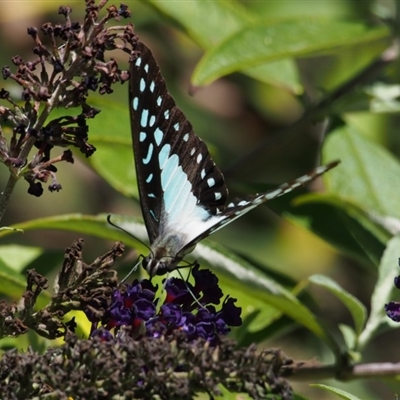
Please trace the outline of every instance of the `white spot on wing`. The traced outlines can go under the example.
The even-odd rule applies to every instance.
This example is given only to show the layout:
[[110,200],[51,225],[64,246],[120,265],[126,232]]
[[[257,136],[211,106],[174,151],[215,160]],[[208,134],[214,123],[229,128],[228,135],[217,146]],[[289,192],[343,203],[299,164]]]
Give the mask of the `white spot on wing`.
[[142,59],[140,58],[142,57],[139,57],[136,59],[135,66],[140,67]]
[[139,135],[139,141],[141,142],[145,141],[147,136],[145,132],[141,131]]
[[153,80],[150,85],[150,91],[153,92],[154,92],[155,87],[155,83]]
[[138,97],[134,97],[132,104],[134,110],[137,111],[138,109],[139,100]]
[[214,178],[209,178],[208,180],[207,178],[207,183],[210,188],[214,186],[215,185],[215,181]]
[[166,162],[167,162],[171,147],[169,144],[165,144],[161,149],[159,153],[159,164],[161,171],[165,166]]
[[154,148],[153,144],[151,142],[148,149],[148,152],[146,158],[142,159],[142,160],[144,164],[148,164],[150,161],[151,160]]
[[146,179],[146,183],[150,183],[151,182],[153,178],[153,174],[152,173],[150,174],[149,175]]
[[149,70],[149,66],[147,63],[144,67],[144,69],[146,72],[147,74]]
[[328,170],[329,169],[325,166],[320,166],[316,168],[315,167],[314,173],[315,175],[319,175],[322,174]]
[[189,137],[189,133],[186,133],[183,137],[183,139],[186,143],[188,141]]
[[141,77],[140,84],[139,88],[141,92],[145,92],[144,91],[146,87],[146,84],[144,79],[142,78]]
[[282,189],[279,189],[279,188],[275,190],[267,193],[264,197],[266,198],[264,199],[270,200],[275,198],[279,196],[283,193]]
[[308,175],[303,175],[305,176],[302,176],[296,179],[296,182],[305,183],[311,180],[314,177],[312,177]]
[[154,138],[156,142],[157,145],[159,146],[163,138],[163,132],[157,127],[155,131],[154,132]]
[[142,127],[146,127],[147,126],[149,110],[145,109],[144,108],[141,114],[141,118],[140,123]]

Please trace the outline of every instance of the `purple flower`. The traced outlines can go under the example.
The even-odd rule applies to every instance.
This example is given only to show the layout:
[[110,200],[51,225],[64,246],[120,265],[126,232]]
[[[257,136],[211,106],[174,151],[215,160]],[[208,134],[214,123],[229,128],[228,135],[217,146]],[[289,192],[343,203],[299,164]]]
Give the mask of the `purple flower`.
[[135,280],[132,285],[128,285],[122,290],[116,290],[113,294],[112,302],[108,309],[105,318],[106,322],[106,329],[110,330],[114,328],[116,332],[123,326],[131,328],[134,335],[138,333],[139,328],[141,327],[142,323],[154,317],[156,313],[156,306],[154,302],[155,294],[157,287],[152,285],[150,281],[144,280],[140,282]]
[[387,316],[396,322],[400,322],[400,303],[396,302],[389,302],[389,303],[385,305],[385,310],[387,314]]
[[98,337],[104,342],[106,342],[114,340],[114,338],[112,334],[107,330],[103,328],[101,329],[96,329],[92,331],[91,337]]
[[[385,304],[385,309],[387,316],[396,322],[400,322],[400,303],[398,302],[390,302],[387,304]],[[394,278],[394,284],[396,288],[400,289],[400,276],[398,276]],[[399,260],[399,267],[400,265],[400,258]]]
[[[202,337],[213,345],[219,344],[220,336],[230,333],[231,326],[239,326],[241,322],[241,309],[235,305],[236,299],[226,298],[218,310],[216,309],[224,295],[218,285],[218,279],[210,270],[199,270],[199,266],[195,266],[192,271],[194,285],[177,277],[165,280],[164,287],[166,294],[164,302],[161,307],[157,308],[159,300],[156,296],[157,287],[153,285],[149,280],[135,281],[131,285],[127,285],[121,290],[116,290],[113,294],[111,303],[102,322],[104,330],[108,332],[113,331],[115,336],[121,338],[126,334],[135,339],[145,336],[154,338],[171,334],[177,330],[185,332],[188,340],[194,340]],[[92,336],[99,335],[98,320],[92,330]]]

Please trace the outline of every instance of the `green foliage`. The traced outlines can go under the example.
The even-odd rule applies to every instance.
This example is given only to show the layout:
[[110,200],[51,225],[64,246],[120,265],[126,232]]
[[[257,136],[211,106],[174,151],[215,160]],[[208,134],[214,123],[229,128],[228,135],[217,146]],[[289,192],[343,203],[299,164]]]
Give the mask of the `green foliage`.
[[[341,164],[323,177],[325,193],[298,194],[271,202],[271,207],[284,217],[324,240],[341,255],[347,257],[366,271],[376,280],[367,306],[330,277],[315,273],[305,282],[272,269],[267,254],[251,257],[242,249],[253,244],[243,239],[243,248],[236,251],[212,237],[199,244],[191,256],[203,266],[212,268],[218,275],[226,293],[235,298],[243,309],[244,324],[233,333],[239,343],[262,342],[302,326],[329,348],[338,361],[343,353],[362,359],[366,346],[372,344],[377,335],[393,327],[384,313],[384,305],[395,298],[393,279],[397,274],[397,260],[400,254],[400,239],[397,235],[400,230],[400,163],[395,151],[399,149],[398,132],[388,128],[399,112],[399,74],[387,64],[378,65],[366,82],[360,73],[370,67],[392,41],[391,25],[382,20],[378,23],[369,23],[378,18],[373,9],[368,10],[369,22],[364,17],[365,9],[349,7],[350,1],[343,1],[343,9],[329,15],[308,15],[285,13],[271,2],[257,6],[233,1],[191,1],[177,2],[144,0],[149,19],[138,24],[138,34],[160,21],[168,32],[179,32],[181,36],[156,38],[159,43],[176,40],[193,51],[186,39],[190,39],[205,51],[193,71],[191,82],[194,86],[206,85],[231,73],[241,73],[234,76],[234,82],[244,90],[249,104],[257,103],[257,109],[267,108],[267,98],[270,93],[279,93],[292,99],[311,123],[329,118],[325,133],[327,137],[322,148],[322,164],[340,158]],[[109,186],[122,195],[131,198],[132,210],[139,199],[133,163],[128,111],[125,93],[121,100],[95,99],[103,114],[91,121],[89,138],[97,150],[88,164]],[[44,230],[68,231],[113,241],[120,240],[145,255],[147,250],[138,240],[108,225],[105,214],[94,215],[68,214],[32,219],[22,222],[12,221],[12,228],[37,232]],[[2,245],[0,249],[0,294],[14,300],[18,299],[26,284],[24,274],[48,249],[30,246]],[[317,287],[324,293],[329,292],[351,314],[351,323],[321,320],[318,307],[325,299],[313,299],[308,289]],[[113,214],[112,221],[142,241],[147,243],[147,235],[142,220]],[[18,239],[19,231],[0,230],[0,238],[8,243]],[[338,389],[322,385],[313,385],[350,400],[357,397]],[[224,158],[223,151],[218,145],[224,142],[219,131],[212,139],[217,150],[215,158]],[[385,117],[384,123],[365,124],[363,119],[367,116],[375,121],[378,114]],[[47,264],[47,271],[57,272],[57,262],[52,259]],[[256,80],[260,93],[250,92],[251,80]],[[229,228],[241,238],[240,223]],[[202,114],[201,131],[211,130]],[[253,161],[251,156],[238,153],[249,165]],[[258,189],[252,178],[244,183],[249,187]],[[45,304],[51,294],[47,293],[40,298],[40,304]],[[394,26],[398,14],[392,14],[390,18]],[[259,229],[269,229],[263,219]],[[381,82],[382,71],[385,75],[385,83]],[[58,247],[63,248],[70,243],[61,243]]]
[[361,400],[360,398],[349,393],[343,390],[330,386],[319,384],[315,384],[310,386],[322,389],[329,391],[337,395],[337,397],[342,399],[349,400]]

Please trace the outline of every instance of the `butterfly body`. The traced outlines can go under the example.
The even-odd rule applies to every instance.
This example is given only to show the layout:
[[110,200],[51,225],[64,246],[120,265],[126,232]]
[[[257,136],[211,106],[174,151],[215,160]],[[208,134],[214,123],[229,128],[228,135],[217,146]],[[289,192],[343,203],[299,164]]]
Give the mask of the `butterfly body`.
[[283,185],[274,190],[251,196],[247,199],[234,201],[227,205],[228,191],[221,172],[212,159],[204,142],[195,135],[192,127],[169,93],[158,66],[151,52],[142,42],[138,42],[131,64],[129,97],[132,135],[136,172],[142,211],[151,246],[151,253],[141,262],[151,276],[164,274],[177,268],[180,261],[191,252],[199,241],[266,201],[282,195],[314,179],[337,164],[333,163],[319,167],[310,173]]

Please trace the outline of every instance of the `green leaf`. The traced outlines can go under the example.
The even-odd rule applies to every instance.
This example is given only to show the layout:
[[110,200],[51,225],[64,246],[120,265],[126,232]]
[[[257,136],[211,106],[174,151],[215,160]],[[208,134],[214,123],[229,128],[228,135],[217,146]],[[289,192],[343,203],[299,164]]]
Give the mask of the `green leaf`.
[[318,19],[300,19],[289,21],[281,21],[277,23],[271,23],[267,21],[258,21],[245,27],[231,36],[216,47],[207,52],[197,66],[192,78],[194,85],[205,85],[225,75],[269,62],[290,58],[302,57],[336,51],[338,47],[342,47],[365,43],[388,37],[390,32],[384,27],[376,28],[360,23]]
[[330,191],[334,192],[338,197],[367,211],[375,214],[400,218],[400,209],[397,202],[400,197],[400,186],[394,184],[400,175],[400,165],[396,158],[385,149],[357,133],[355,129],[348,127],[340,127],[329,135],[323,149],[324,157],[328,159],[340,157],[342,163],[336,168],[329,172],[329,180]]
[[[52,229],[77,232],[111,240],[118,240],[123,241],[129,245],[134,246],[138,246],[143,249],[145,248],[141,243],[131,236],[109,225],[107,221],[107,214],[101,214],[97,216],[92,216],[80,214],[70,214],[66,215],[31,220],[12,226],[25,231],[39,229]],[[135,233],[136,237],[143,241],[147,241],[147,235],[146,230],[143,224],[131,219],[127,223],[127,219],[116,216],[111,216],[112,221],[122,227]],[[12,231],[0,231],[0,238],[15,233]]]
[[350,400],[363,400],[358,397],[351,394],[341,389],[322,384],[311,384],[310,387],[320,388],[335,394],[339,397],[343,399]]
[[1,293],[10,297],[14,299],[18,299],[23,292],[26,286],[26,279],[20,274],[16,272],[13,268],[8,265],[2,260],[0,260],[0,277],[2,284],[0,287],[0,291]]
[[340,300],[350,312],[352,316],[354,323],[356,335],[360,335],[364,327],[367,316],[367,311],[364,305],[356,298],[345,290],[338,284],[330,278],[326,276],[316,274],[310,277],[309,281],[315,284],[328,290]]
[[[314,193],[296,197],[295,201],[285,203],[286,199],[284,197],[279,204],[279,209],[283,215],[293,222],[313,232],[343,252],[363,263],[371,265],[371,260],[373,265],[378,265],[381,257],[386,246],[386,242],[391,238],[390,234],[378,224],[372,221],[367,213],[356,205],[332,195]],[[271,208],[275,209],[277,203],[270,202]],[[334,173],[331,170],[328,175]]]
[[[0,247],[0,280],[2,283],[0,286],[0,293],[9,297],[16,301],[18,301],[25,290],[27,282],[25,274],[20,273],[35,260],[43,254],[43,249],[35,247],[31,247],[16,245],[4,245]],[[42,307],[46,305],[50,297],[49,292],[42,292],[37,301],[37,307]],[[19,233],[19,232],[7,230],[2,232],[15,233]]]
[[[96,148],[96,154],[88,160],[95,170],[111,185],[118,191],[127,196],[137,196],[138,194],[133,157],[132,142],[130,131],[129,118],[127,102],[120,104],[117,102],[101,102],[97,99],[97,105],[107,110],[107,113],[101,113],[94,119],[89,120],[90,132],[90,141]],[[115,116],[118,115],[118,123],[116,124]]]
[[236,1],[220,1],[205,2],[201,0],[196,0],[181,2],[178,8],[176,3],[162,0],[147,0],[147,2],[164,15],[171,18],[194,40],[200,45],[205,48],[215,45],[242,28],[244,24],[256,19],[243,5]]
[[[316,317],[292,294],[260,271],[255,272],[252,265],[221,246],[211,242],[210,240],[204,240],[202,243],[198,244],[192,255],[202,264],[210,266],[213,270],[217,271],[220,277],[222,273],[225,279],[229,279],[234,282],[236,287],[241,292],[248,290],[250,295],[256,300],[272,306],[279,311],[310,330],[322,340],[326,342],[337,355],[338,349],[337,345],[326,330],[320,325]],[[234,291],[231,296],[235,296]],[[237,297],[240,298],[240,292]]]
[[396,236],[390,240],[382,258],[379,268],[379,272],[378,279],[371,298],[371,309],[369,318],[366,326],[359,339],[360,349],[364,348],[373,337],[382,325],[389,327],[389,325],[399,327],[399,323],[391,323],[391,320],[387,316],[384,309],[385,304],[392,300],[398,292],[394,285],[394,278],[399,274],[398,265],[398,261],[400,254],[400,237]]
[[[21,274],[16,272],[15,269],[10,267],[0,260],[0,280],[2,283],[0,286],[0,294],[7,296],[15,301],[19,300],[26,289],[26,283],[27,285],[26,277]],[[42,308],[48,304],[50,297],[49,292],[45,291],[40,294],[37,300],[36,305],[36,309]],[[12,265],[12,260],[9,260],[8,263]],[[17,264],[18,266],[18,259]]]
[[31,247],[16,245],[4,245],[0,247],[0,260],[11,269],[19,273],[25,269],[28,264],[29,264],[38,257],[45,251],[38,247]]
[[[173,2],[158,0],[147,0],[147,3],[151,5],[164,16],[168,16],[200,46],[206,50],[213,48],[235,33],[240,31],[246,26],[256,20],[258,16],[251,13],[243,5],[236,1],[211,1],[206,3],[202,0],[193,0],[179,3],[179,7]],[[296,65],[295,65],[292,60],[280,60],[269,65],[263,65],[253,66],[242,72],[262,82],[269,83],[280,86],[284,86],[296,93],[300,93],[302,88],[300,83]],[[191,81],[194,82],[194,76]]]
[[[338,327],[343,337],[346,344],[346,346],[348,350],[345,354],[353,354],[352,361],[360,362],[360,360],[359,353],[356,353],[349,350],[357,348],[358,336],[352,327],[349,326],[344,324],[339,324]],[[356,361],[354,358],[357,357]]]

